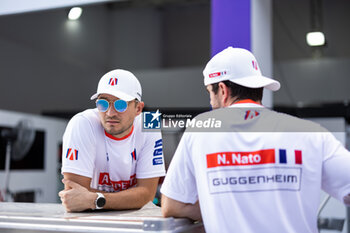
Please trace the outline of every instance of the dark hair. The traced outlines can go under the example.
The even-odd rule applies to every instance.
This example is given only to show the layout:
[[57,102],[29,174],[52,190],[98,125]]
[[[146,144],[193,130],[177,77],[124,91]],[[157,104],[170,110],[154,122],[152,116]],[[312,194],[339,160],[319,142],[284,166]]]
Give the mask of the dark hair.
[[[221,81],[230,89],[231,93],[231,97],[239,98],[237,99],[239,100],[246,99],[250,99],[254,101],[260,101],[262,100],[263,92],[263,87],[261,88],[248,88],[234,83],[230,81],[226,80],[227,81]],[[213,84],[212,85],[212,89],[215,95],[216,94],[218,93],[219,86],[219,83],[215,83]]]

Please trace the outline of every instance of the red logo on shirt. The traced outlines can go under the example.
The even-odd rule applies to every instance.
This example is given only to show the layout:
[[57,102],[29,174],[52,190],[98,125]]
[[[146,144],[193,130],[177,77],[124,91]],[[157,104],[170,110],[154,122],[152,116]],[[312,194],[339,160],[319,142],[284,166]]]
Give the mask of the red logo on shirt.
[[66,157],[67,159],[72,160],[78,160],[78,150],[70,148],[67,149]]
[[253,165],[264,164],[275,163],[275,150],[273,149],[263,149],[265,150],[261,150],[252,152],[221,152],[209,154],[207,154],[207,168],[219,167],[226,166],[238,166]]
[[136,185],[136,174],[130,176],[130,180],[128,180],[112,181],[110,178],[109,173],[100,173],[99,180],[99,185],[104,186],[109,186],[114,188],[112,189],[116,192],[124,190]]

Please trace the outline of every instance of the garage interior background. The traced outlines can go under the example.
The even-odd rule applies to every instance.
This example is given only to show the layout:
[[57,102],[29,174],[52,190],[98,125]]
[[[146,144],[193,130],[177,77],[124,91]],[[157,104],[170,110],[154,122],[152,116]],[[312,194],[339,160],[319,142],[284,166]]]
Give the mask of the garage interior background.
[[[87,5],[83,7],[83,14],[79,20],[70,22],[67,18],[68,8],[0,16],[0,84],[1,92],[0,105],[2,109],[38,114],[53,113],[62,114],[75,112],[95,106],[89,99],[90,95],[95,92],[98,80],[106,72],[115,68],[124,68],[135,72],[140,79],[144,92],[144,101],[148,107],[209,107],[208,97],[203,85],[201,72],[210,57],[210,0],[176,1],[136,0],[132,1]],[[275,93],[273,99],[275,106],[302,106],[325,103],[347,101],[350,97],[348,76],[350,69],[350,45],[348,47],[350,22],[349,17],[350,2],[345,0],[323,0],[323,28],[327,42],[327,46],[314,50],[306,44],[305,35],[311,28],[310,1],[299,1],[285,0],[273,2],[273,40],[274,78],[280,81],[282,85],[281,90]],[[320,50],[318,56],[315,50]]]
[[[143,88],[143,98],[148,108],[200,109],[204,110],[209,109],[209,98],[203,85],[202,69],[210,58],[210,0],[133,0],[84,5],[82,17],[76,21],[68,21],[67,15],[70,8],[63,8],[9,15],[0,15],[0,109],[40,115],[60,117],[66,120],[76,113],[85,109],[94,107],[94,102],[88,99],[96,90],[98,79],[110,69],[121,68],[134,72],[139,79]],[[322,25],[327,43],[325,47],[311,48],[306,43],[305,36],[311,29],[310,1],[300,0],[272,0],[273,22],[273,77],[281,82],[282,88],[273,95],[274,108],[302,113],[302,109],[313,108],[321,112],[347,117],[347,108],[350,95],[348,88],[350,84],[350,47],[348,43],[350,39],[350,0],[323,0]]]

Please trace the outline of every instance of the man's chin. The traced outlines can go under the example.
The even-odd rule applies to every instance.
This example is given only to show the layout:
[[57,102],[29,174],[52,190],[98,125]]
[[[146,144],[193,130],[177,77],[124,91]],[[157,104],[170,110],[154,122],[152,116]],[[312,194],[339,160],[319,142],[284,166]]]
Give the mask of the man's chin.
[[116,129],[113,127],[105,127],[105,131],[109,134],[115,136],[113,135],[118,135],[124,132],[122,131],[124,130]]
[[122,133],[124,132],[112,130],[106,130],[107,133],[113,136],[117,136],[121,134]]

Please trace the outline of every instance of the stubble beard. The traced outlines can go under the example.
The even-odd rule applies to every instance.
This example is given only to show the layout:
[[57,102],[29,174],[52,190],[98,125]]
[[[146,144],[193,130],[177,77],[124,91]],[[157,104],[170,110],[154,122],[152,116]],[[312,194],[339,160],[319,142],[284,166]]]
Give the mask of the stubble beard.
[[105,123],[104,128],[107,133],[114,136],[117,136],[124,133],[126,131],[131,127],[132,127],[132,123],[126,126],[123,126],[119,129],[117,129],[113,126],[108,127],[107,124],[108,123]]

